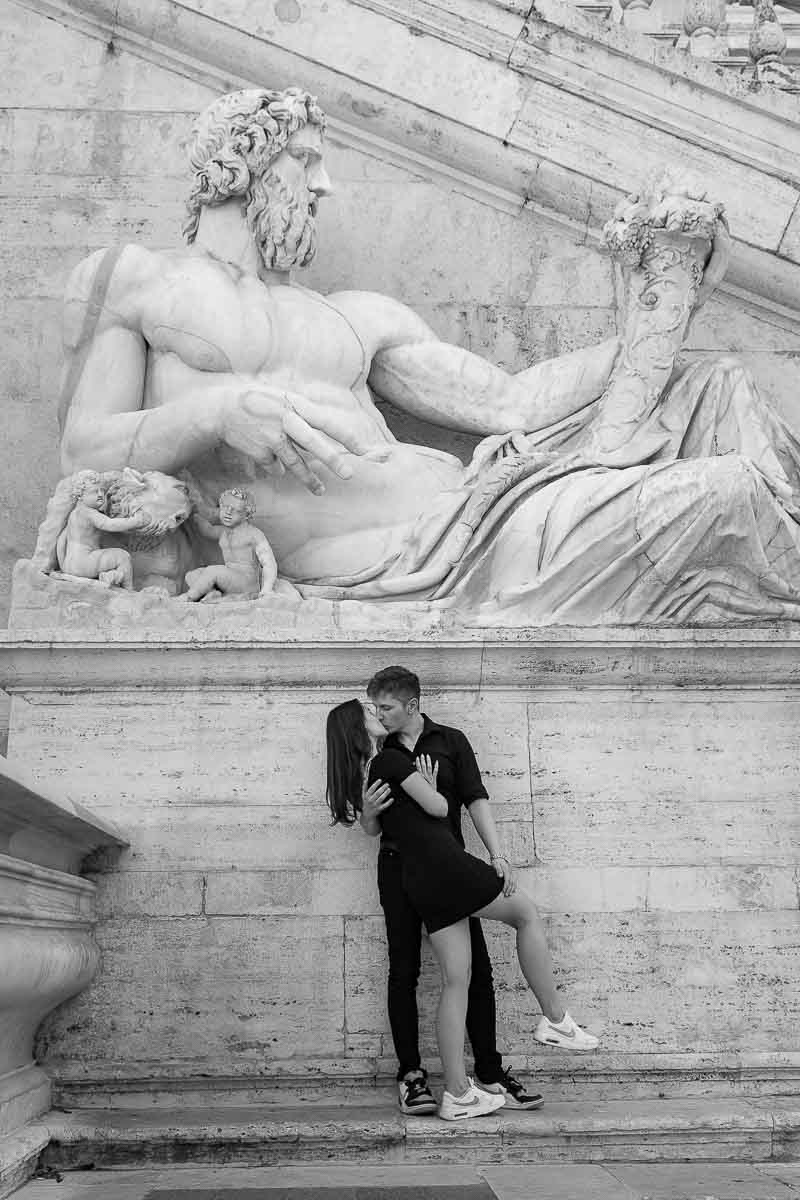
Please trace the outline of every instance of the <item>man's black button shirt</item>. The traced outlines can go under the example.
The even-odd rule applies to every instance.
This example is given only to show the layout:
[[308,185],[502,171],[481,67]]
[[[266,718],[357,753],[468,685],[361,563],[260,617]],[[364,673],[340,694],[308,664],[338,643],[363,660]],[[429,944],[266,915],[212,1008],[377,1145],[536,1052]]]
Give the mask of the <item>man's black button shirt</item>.
[[[438,763],[437,789],[448,802],[448,819],[456,837],[463,847],[464,843],[461,827],[461,805],[468,806],[477,799],[488,798],[471,745],[465,734],[459,730],[438,724],[423,714],[423,728],[413,750],[409,750],[396,733],[390,733],[384,740],[383,747],[398,750],[413,761],[421,755],[427,755],[433,763]],[[397,850],[394,844],[386,835],[381,836],[381,848]]]

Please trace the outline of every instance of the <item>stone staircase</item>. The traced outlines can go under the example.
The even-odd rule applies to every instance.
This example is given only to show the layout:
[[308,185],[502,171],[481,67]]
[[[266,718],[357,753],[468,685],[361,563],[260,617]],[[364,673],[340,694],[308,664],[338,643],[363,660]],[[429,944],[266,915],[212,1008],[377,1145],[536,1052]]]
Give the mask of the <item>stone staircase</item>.
[[258,1166],[331,1160],[415,1164],[651,1162],[759,1162],[800,1160],[800,1101],[795,1097],[695,1098],[554,1102],[535,1112],[505,1111],[479,1121],[447,1124],[434,1117],[405,1118],[397,1109],[391,1087],[374,1089],[366,1105],[363,1092],[358,1103],[321,1102],[190,1108],[52,1110],[41,1124],[49,1142],[40,1159],[40,1168],[53,1170],[191,1164]]

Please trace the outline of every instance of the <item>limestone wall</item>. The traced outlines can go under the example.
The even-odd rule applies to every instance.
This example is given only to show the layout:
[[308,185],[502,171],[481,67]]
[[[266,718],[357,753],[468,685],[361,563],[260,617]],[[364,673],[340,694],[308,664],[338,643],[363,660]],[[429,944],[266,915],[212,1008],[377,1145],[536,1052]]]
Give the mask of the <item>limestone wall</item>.
[[[4,416],[0,459],[0,504],[7,515],[0,544],[0,621],[6,614],[13,561],[30,553],[44,505],[58,473],[56,411],[61,358],[59,300],[69,271],[89,250],[118,240],[137,239],[158,247],[173,244],[179,236],[185,181],[181,143],[192,115],[220,90],[208,82],[156,66],[100,37],[47,18],[12,0],[0,0],[0,121],[3,131],[0,253],[6,298],[0,329],[0,386]],[[523,207],[489,186],[481,193],[452,171],[432,177],[430,168],[375,138],[357,149],[333,130],[330,140],[330,169],[337,191],[321,208],[320,254],[304,281],[323,290],[351,287],[382,290],[410,303],[444,337],[464,344],[512,370],[538,359],[603,339],[615,326],[614,282],[610,265],[581,227],[546,219],[537,205]],[[711,302],[692,328],[689,353],[736,351],[750,364],[764,390],[790,419],[795,419],[798,339],[793,320],[780,311],[739,302],[729,293]],[[415,425],[397,414],[389,414],[399,437],[424,439],[468,455],[471,440]],[[733,175],[723,184],[737,210],[760,210],[754,173],[742,172],[739,184],[754,191],[746,205]],[[281,59],[278,77],[263,81],[280,87],[300,81]],[[613,121],[598,142],[616,136]]]
[[[497,643],[299,645],[179,643],[107,647],[100,655],[75,643],[46,654],[25,642],[15,653],[12,750],[55,786],[121,826],[130,846],[113,872],[96,863],[102,966],[93,986],[46,1024],[39,1042],[44,1064],[70,1095],[90,1104],[99,1084],[123,1097],[157,1081],[164,1092],[256,1090],[271,1078],[358,1080],[393,1070],[385,1002],[385,951],[375,881],[375,845],[357,829],[331,829],[323,799],[324,713],[388,660],[418,668],[428,683],[424,709],[468,731],[493,801],[503,843],[545,912],[558,973],[573,1012],[603,1037],[600,1053],[578,1059],[537,1049],[531,1038],[537,1007],[518,974],[510,932],[491,926],[503,1049],[519,1064],[534,1065],[552,1095],[794,1088],[797,1074],[798,956],[796,753],[798,644],[760,635],[627,634],[603,645],[593,632],[562,631],[555,639]],[[427,951],[421,998],[423,1045],[433,1063],[436,969]]]
[[[351,644],[348,672],[322,681],[297,669],[292,680],[203,677],[171,679],[164,654],[159,679],[83,679],[79,652],[70,674],[17,685],[10,752],[122,827],[132,842],[117,872],[100,872],[102,970],[90,992],[62,1009],[42,1034],[43,1061],[65,1080],[163,1079],[189,1088],[201,1073],[240,1077],[250,1086],[274,1072],[368,1075],[389,1067],[381,925],[374,883],[374,847],[356,831],[329,830],[322,800],[322,730],[325,708],[387,661],[385,649]],[[428,662],[429,711],[466,729],[475,744],[508,846],[548,914],[555,956],[573,1009],[603,1036],[603,1054],[590,1062],[563,1064],[562,1088],[582,1070],[595,1089],[670,1085],[675,1068],[682,1086],[763,1086],[767,1076],[794,1081],[793,1033],[797,1008],[796,685],[755,674],[712,688],[691,673],[586,687],[576,673],[566,683],[551,664],[544,691],[521,676],[486,684],[479,672],[455,677],[445,654]],[[0,0],[0,119],[3,129],[0,253],[7,296],[0,331],[0,384],[4,415],[0,495],[6,517],[0,549],[0,608],[6,604],[11,565],[32,548],[35,528],[57,473],[55,414],[60,363],[59,298],[69,269],[92,248],[125,238],[168,246],[178,237],[184,189],[181,142],[191,116],[219,90],[190,70],[165,70],[110,42]],[[318,288],[376,288],[408,301],[439,332],[514,370],[537,358],[600,340],[614,328],[615,279],[585,226],[547,216],[539,203],[464,184],[456,171],[441,173],[375,137],[357,146],[333,130],[329,158],[337,192],[321,207],[320,256],[305,280]],[[729,290],[698,315],[687,353],[741,353],[766,393],[797,428],[795,314]],[[493,933],[504,1049],[526,1061],[535,1007],[520,985],[507,934]],[[759,213],[758,175],[732,169],[725,186],[738,212]],[[470,442],[390,416],[398,434],[469,453]],[[435,974],[428,956],[422,994],[424,1044],[431,1055]],[[595,167],[620,131],[611,118],[596,134]],[[276,87],[300,82],[283,57]],[[555,121],[548,137],[570,137]]]

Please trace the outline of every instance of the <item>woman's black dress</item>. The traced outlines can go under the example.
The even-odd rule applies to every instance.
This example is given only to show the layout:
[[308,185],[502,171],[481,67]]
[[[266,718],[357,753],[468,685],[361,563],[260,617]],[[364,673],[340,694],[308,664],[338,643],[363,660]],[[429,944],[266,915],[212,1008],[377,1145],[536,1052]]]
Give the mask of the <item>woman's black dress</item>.
[[424,811],[402,787],[402,782],[416,770],[414,762],[400,751],[390,748],[380,752],[370,763],[368,784],[380,779],[390,786],[394,803],[379,817],[383,830],[397,846],[401,857],[403,887],[430,934],[451,925],[483,908],[499,895],[504,882],[487,863],[468,853],[457,841],[446,817],[434,817]]

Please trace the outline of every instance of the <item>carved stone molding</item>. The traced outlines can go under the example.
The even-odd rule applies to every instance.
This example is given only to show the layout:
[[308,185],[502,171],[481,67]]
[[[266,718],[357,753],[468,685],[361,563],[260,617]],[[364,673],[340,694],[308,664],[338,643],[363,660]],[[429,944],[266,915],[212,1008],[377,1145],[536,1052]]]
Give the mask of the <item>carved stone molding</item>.
[[578,629],[511,631],[509,637],[401,639],[374,635],[361,639],[282,642],[245,638],[238,640],[189,640],[40,643],[7,639],[0,647],[0,685],[10,693],[36,704],[86,690],[118,692],[140,689],[164,691],[210,687],[214,690],[256,688],[361,688],[376,661],[410,663],[431,688],[465,689],[473,693],[506,689],[539,691],[568,688],[792,688],[800,679],[800,633],[782,626],[748,630]]

